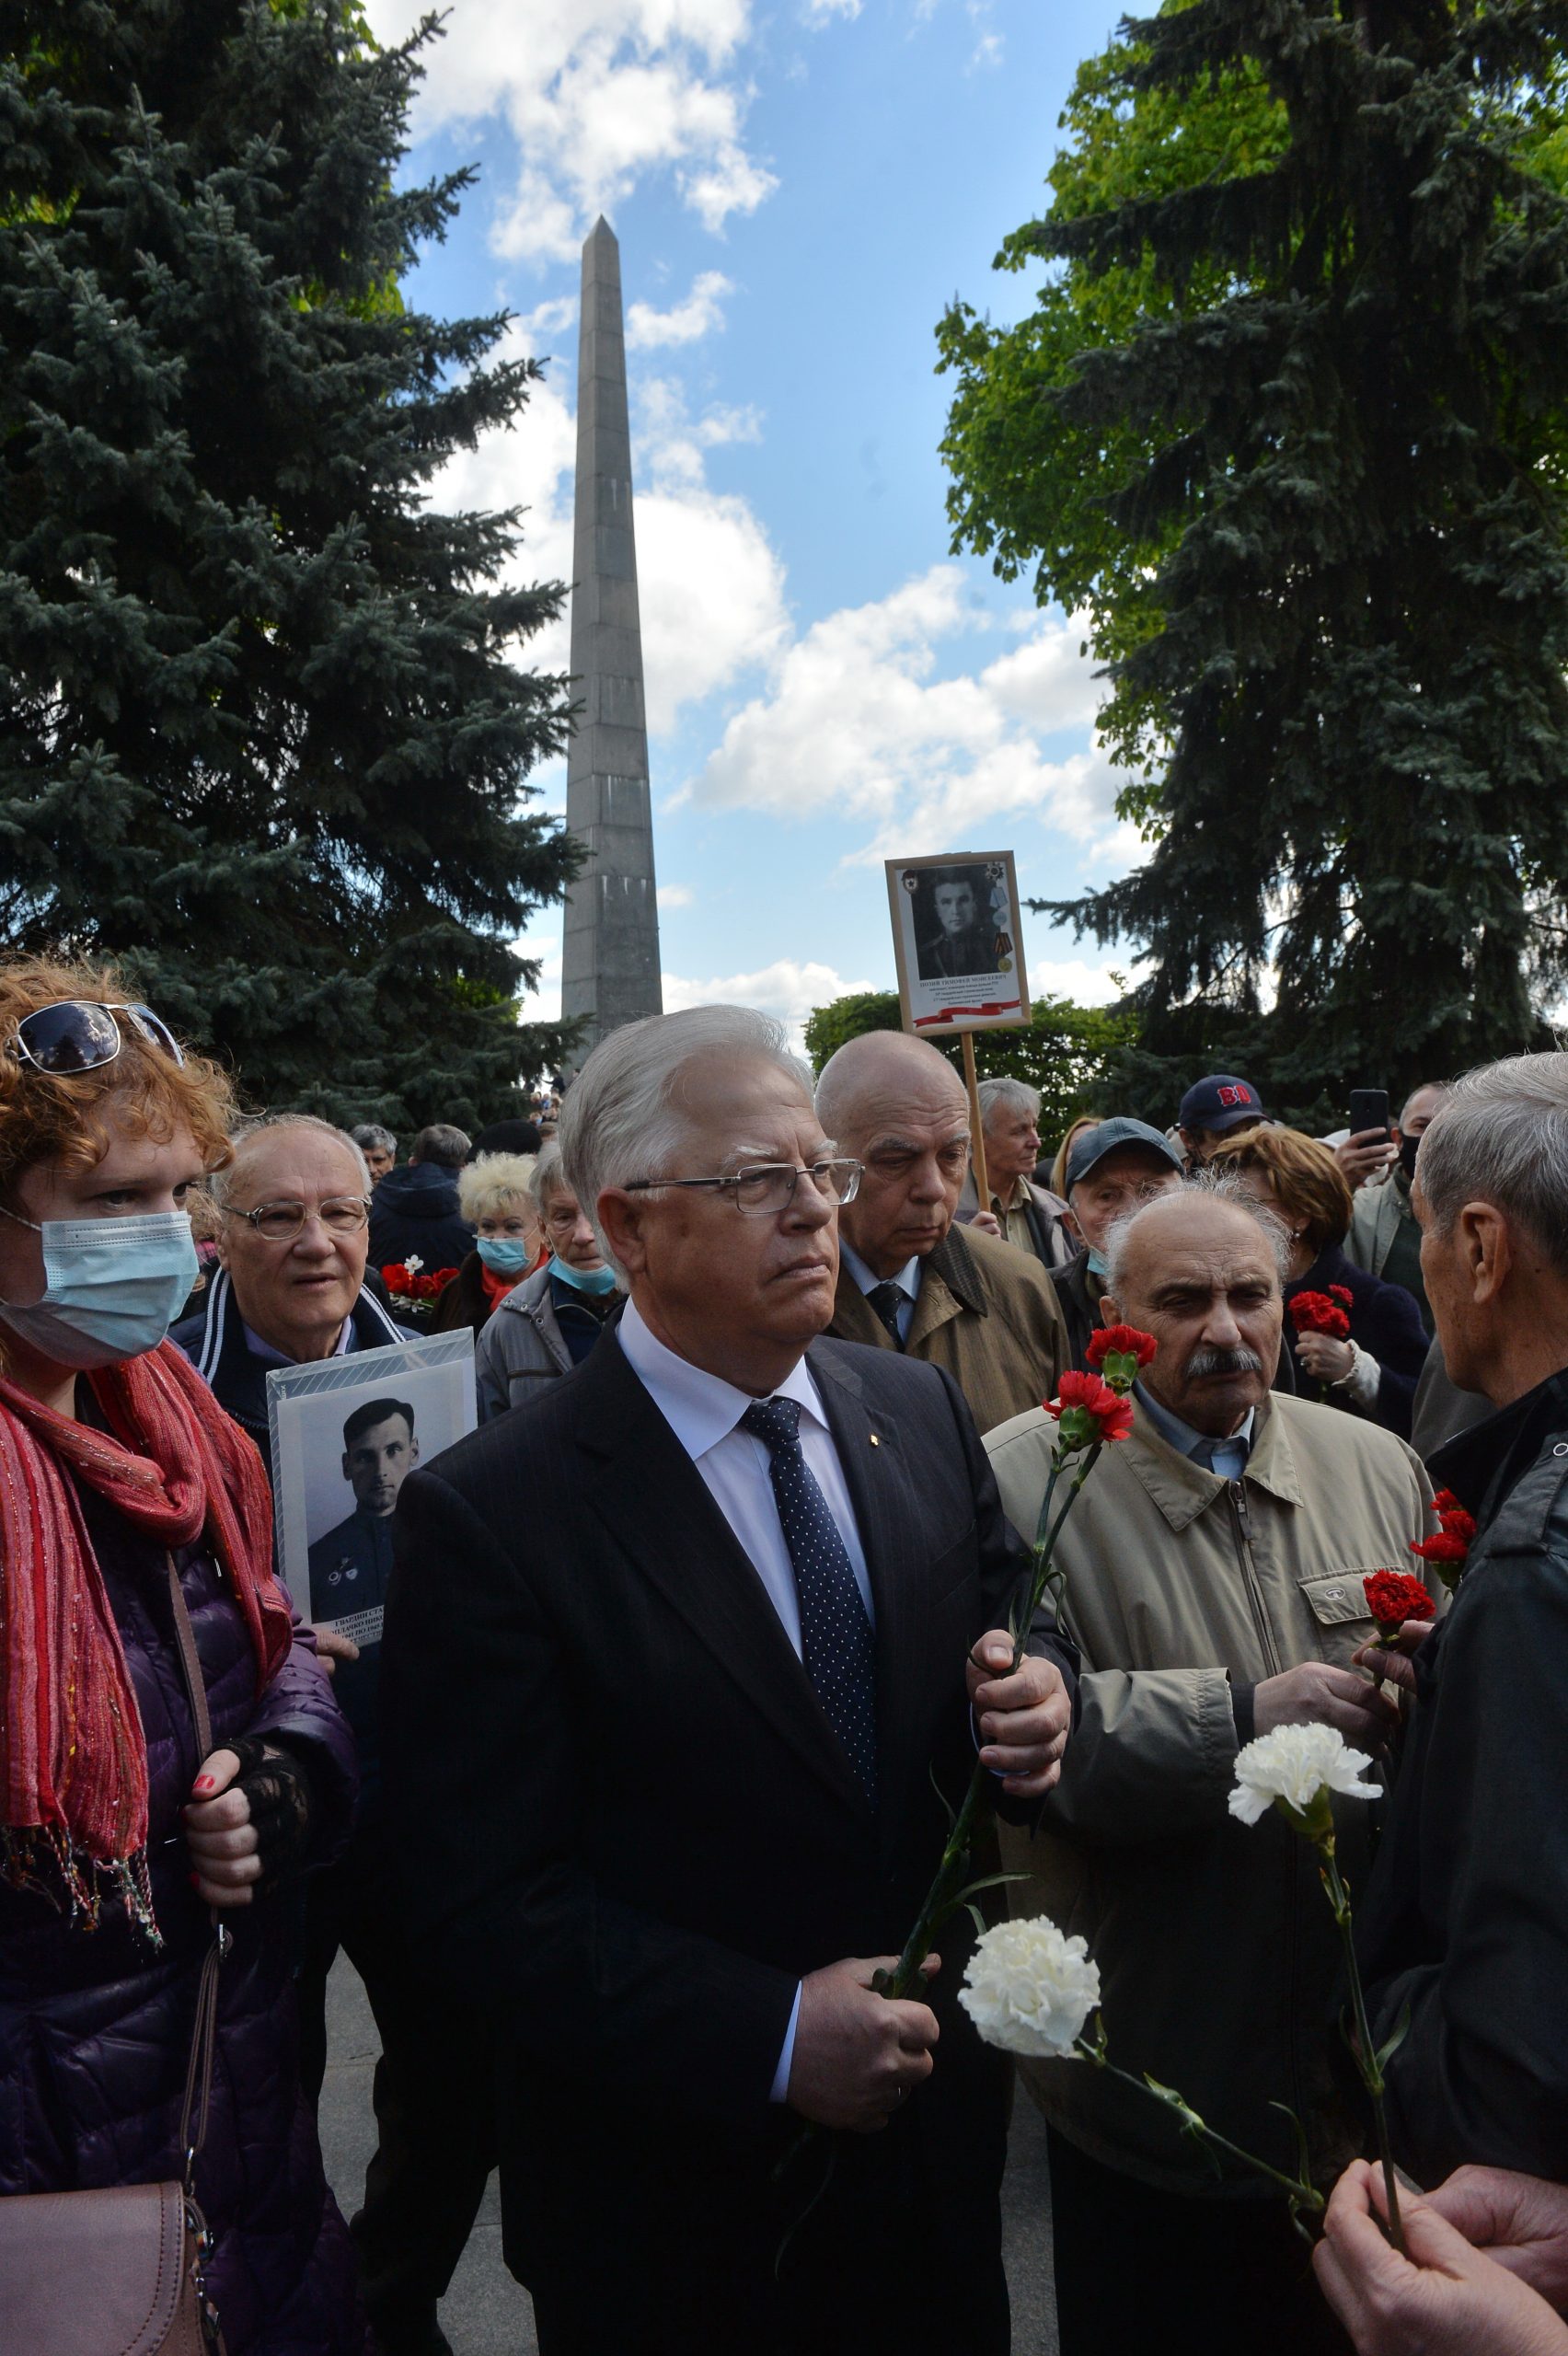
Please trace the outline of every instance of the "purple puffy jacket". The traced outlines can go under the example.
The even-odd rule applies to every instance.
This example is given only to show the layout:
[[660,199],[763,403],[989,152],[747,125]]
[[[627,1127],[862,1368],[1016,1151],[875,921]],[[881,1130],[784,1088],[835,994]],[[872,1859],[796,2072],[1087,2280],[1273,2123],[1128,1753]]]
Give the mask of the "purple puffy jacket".
[[[149,1756],[149,1858],[160,1952],[107,1901],[97,1932],[75,1926],[42,1896],[0,1884],[0,2196],[179,2177],[178,2126],[198,1974],[212,1936],[209,1915],[191,1888],[180,1814],[198,1767],[196,1734],[179,1665],[162,1551],[90,1493],[82,1502],[136,1692]],[[217,2242],[208,2278],[231,2356],[356,2356],[364,2347],[351,2243],[324,2177],[314,2120],[299,2092],[292,1969],[298,1916],[297,1887],[225,1912],[236,1942],[223,1969],[212,2114],[196,2190]],[[246,1732],[283,1738],[308,1766],[317,1805],[311,1862],[324,1862],[343,1844],[352,1817],[356,1784],[352,1743],[308,1636],[297,1631],[291,1653],[259,1700],[253,1653],[240,1616],[204,1549],[176,1553],[202,1664],[215,1742]]]

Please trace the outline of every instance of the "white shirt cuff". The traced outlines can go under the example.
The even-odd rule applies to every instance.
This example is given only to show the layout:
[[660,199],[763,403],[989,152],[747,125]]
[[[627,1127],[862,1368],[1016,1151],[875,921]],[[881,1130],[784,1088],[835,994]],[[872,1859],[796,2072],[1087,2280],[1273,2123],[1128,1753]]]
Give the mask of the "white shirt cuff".
[[787,2100],[801,2002],[801,1988],[798,1984],[788,2027],[770,2090],[769,2102],[775,2104],[784,2104]]
[[1350,1371],[1330,1387],[1344,1391],[1359,1409],[1369,1410],[1376,1406],[1380,1384],[1381,1369],[1378,1361],[1352,1340],[1349,1345],[1353,1353],[1353,1364]]

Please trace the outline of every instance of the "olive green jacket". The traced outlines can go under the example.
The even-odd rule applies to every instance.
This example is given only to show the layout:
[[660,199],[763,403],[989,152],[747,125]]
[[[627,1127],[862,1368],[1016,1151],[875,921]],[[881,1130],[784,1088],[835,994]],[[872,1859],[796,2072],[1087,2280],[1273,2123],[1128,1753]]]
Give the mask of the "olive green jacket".
[[[1330,2083],[1340,1944],[1310,1852],[1274,1811],[1249,1829],[1228,1814],[1239,1741],[1231,1682],[1247,1687],[1314,1658],[1343,1667],[1372,1633],[1362,1578],[1377,1568],[1420,1569],[1408,1545],[1428,1530],[1431,1486],[1414,1452],[1386,1430],[1296,1398],[1270,1392],[1257,1409],[1251,1453],[1241,1482],[1231,1484],[1186,1459],[1159,1434],[1139,1403],[1131,1437],[1104,1449],[1065,1525],[1055,1559],[1066,1576],[1064,1617],[1081,1647],[1080,1718],[1037,1832],[1002,1828],[1003,1863],[1029,1877],[1009,1892],[1015,1915],[1047,1915],[1069,1934],[1083,1934],[1099,1967],[1111,2058],[1177,2088],[1214,2129],[1278,2165],[1293,2164],[1293,2131],[1269,2103],[1288,2103],[1308,2125],[1315,2172],[1331,2176],[1356,2145]],[[1248,2197],[1266,2189],[1258,2179],[1217,2177],[1156,2103],[1077,2060],[1023,2064],[1032,2094],[1053,2126],[1098,2161],[1169,2190]],[[1056,1428],[1038,1412],[992,1431],[986,1441],[1009,1519],[1032,1540]],[[1369,1827],[1366,1805],[1338,1805],[1341,1865],[1355,1892],[1365,1886]]]
[[[981,1432],[1051,1398],[1071,1360],[1067,1330],[1053,1284],[1036,1259],[1003,1241],[954,1225],[923,1264],[920,1287],[904,1347],[905,1355],[941,1367],[952,1377]],[[841,1261],[831,1335],[889,1349],[897,1347]]]

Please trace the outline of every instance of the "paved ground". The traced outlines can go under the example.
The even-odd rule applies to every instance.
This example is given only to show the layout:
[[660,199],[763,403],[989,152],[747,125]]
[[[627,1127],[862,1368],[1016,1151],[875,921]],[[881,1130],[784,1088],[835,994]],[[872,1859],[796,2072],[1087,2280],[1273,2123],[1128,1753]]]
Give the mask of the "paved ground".
[[[328,2020],[329,2061],[319,2115],[328,2173],[345,2213],[352,2213],[363,2193],[363,2169],[375,2145],[370,2078],[378,2049],[375,2027],[357,1974],[340,1958],[329,1982]],[[1020,2098],[1015,2109],[1004,2202],[1005,2250],[1012,2300],[1014,2356],[1057,2356],[1055,2307],[1049,2268],[1049,2191],[1043,2127],[1031,2103]],[[530,2300],[508,2273],[502,2258],[499,2205],[494,2181],[440,2316],[456,2356],[536,2356]]]

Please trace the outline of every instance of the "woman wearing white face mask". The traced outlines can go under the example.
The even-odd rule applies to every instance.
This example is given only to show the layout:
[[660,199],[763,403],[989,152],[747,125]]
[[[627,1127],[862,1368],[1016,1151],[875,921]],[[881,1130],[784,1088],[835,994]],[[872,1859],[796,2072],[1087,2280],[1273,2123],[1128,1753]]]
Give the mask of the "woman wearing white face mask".
[[[209,2131],[194,2165],[194,2193],[215,2241],[205,2276],[232,2356],[363,2345],[350,2250],[296,2088],[289,1910],[271,1900],[275,1887],[340,1846],[353,1803],[352,1749],[325,1679],[271,1572],[271,1495],[259,1457],[164,1334],[196,1271],[185,1194],[225,1158],[232,1107],[224,1080],[104,972],[21,961],[0,966],[0,2108],[12,2128],[0,2143],[0,2209],[8,2197],[179,2179],[182,2099],[202,1967],[217,1948],[216,2058]],[[0,2220],[0,2312],[15,2317],[41,2287]]]
[[604,1263],[595,1231],[566,1181],[559,1146],[552,1141],[543,1149],[532,1171],[531,1192],[549,1254],[543,1265],[512,1289],[482,1329],[475,1354],[480,1421],[536,1395],[542,1383],[571,1370],[594,1347],[620,1299],[613,1271]]

